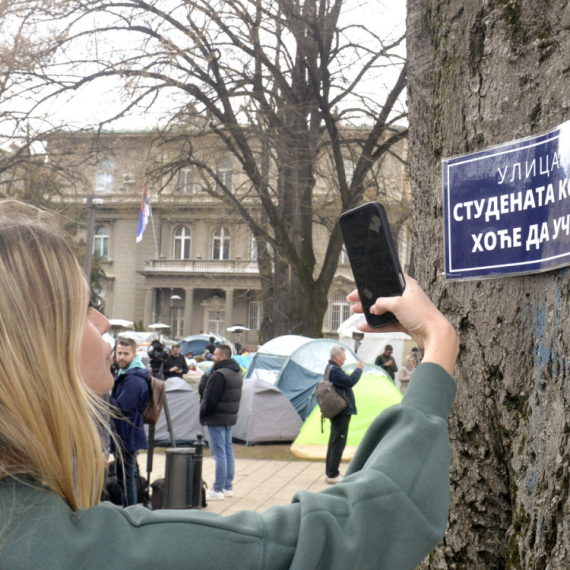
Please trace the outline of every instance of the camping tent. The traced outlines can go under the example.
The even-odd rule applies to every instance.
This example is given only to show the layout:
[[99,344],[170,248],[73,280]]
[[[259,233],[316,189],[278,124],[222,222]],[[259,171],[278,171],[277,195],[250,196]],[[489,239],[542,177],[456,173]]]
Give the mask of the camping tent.
[[[373,365],[365,365],[362,377],[353,389],[355,397],[358,413],[351,418],[347,441],[347,445],[343,454],[343,459],[351,459],[364,434],[373,420],[383,410],[400,402],[402,398],[401,394],[383,370]],[[327,446],[330,433],[330,421],[324,420],[324,433],[321,433],[321,412],[317,405],[303,425],[299,435],[290,449],[297,457],[315,459],[326,459]],[[354,370],[354,365],[348,367],[344,365],[343,369],[350,373]]]
[[[387,333],[377,332],[372,333],[366,333],[358,349],[358,356],[368,363],[374,363],[377,356],[382,353],[386,344],[392,345],[394,350],[393,356],[399,369],[404,364],[404,358],[410,354],[411,348],[417,346],[415,342],[407,334],[399,332],[391,332]],[[355,347],[355,342],[352,337],[352,333],[358,330],[357,325],[366,323],[364,315],[360,314],[354,314],[341,324],[338,329],[339,341],[351,347]]]
[[244,381],[237,423],[232,430],[233,438],[251,444],[265,442],[292,441],[297,437],[303,422],[293,406],[285,395],[276,387],[272,384],[259,379]]
[[[196,441],[198,433],[205,433],[199,421],[199,402],[197,397],[189,384],[181,378],[174,377],[166,380],[166,395],[177,446],[189,445]],[[155,445],[169,447],[171,443],[171,436],[167,427],[165,411],[163,408],[155,429]],[[148,426],[144,427],[148,436]]]
[[214,337],[214,343],[216,346],[223,344],[230,346],[232,351],[232,355],[235,354],[235,349],[232,342],[222,336],[211,333],[206,334],[197,334],[186,337],[179,341],[182,355],[192,351],[195,358],[195,356],[203,354],[207,347],[210,337]]
[[242,370],[242,375],[247,370],[252,361],[253,357],[253,355],[236,355],[232,357],[240,366]]
[[[261,346],[255,355],[246,373],[244,378],[255,380],[260,379],[275,385],[284,393],[291,402],[302,419],[305,420],[316,404],[314,392],[317,383],[322,380],[326,365],[330,358],[330,349],[340,343],[329,339],[315,339],[294,335],[285,335],[274,339]],[[350,348],[344,346],[346,353],[346,364],[354,364],[359,360]]]

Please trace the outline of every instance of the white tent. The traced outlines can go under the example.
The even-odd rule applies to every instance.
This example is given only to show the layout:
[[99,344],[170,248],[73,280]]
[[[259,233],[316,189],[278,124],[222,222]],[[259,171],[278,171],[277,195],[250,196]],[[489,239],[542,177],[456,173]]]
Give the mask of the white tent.
[[233,438],[248,443],[253,443],[287,441],[294,441],[298,435],[303,421],[287,397],[273,384],[258,379],[244,381],[237,422],[232,431]]
[[[204,430],[199,421],[199,401],[192,388],[187,382],[177,376],[166,380],[166,397],[168,404],[177,446],[193,444],[196,441],[198,433],[204,433]],[[164,408],[155,428],[155,445],[171,446],[171,437],[167,427],[166,417]],[[148,425],[144,429],[148,432]]]
[[[366,363],[374,364],[376,357],[383,352],[386,344],[391,344],[394,350],[393,355],[398,368],[401,368],[405,357],[410,354],[411,350],[416,344],[409,335],[399,332],[390,332],[386,333],[378,332],[366,333],[357,351],[358,357],[362,358]],[[344,344],[354,349],[356,341],[352,337],[352,333],[356,331],[360,332],[357,325],[367,323],[363,314],[354,314],[341,324],[337,331],[339,335],[339,341]]]

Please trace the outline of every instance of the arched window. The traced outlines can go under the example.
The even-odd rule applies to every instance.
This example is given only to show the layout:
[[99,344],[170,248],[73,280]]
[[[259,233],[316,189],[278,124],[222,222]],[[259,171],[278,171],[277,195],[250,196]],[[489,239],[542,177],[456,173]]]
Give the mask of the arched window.
[[215,230],[213,236],[213,250],[212,259],[217,260],[225,260],[229,259],[230,243],[230,235],[228,230],[224,227],[220,227]]
[[113,176],[114,166],[112,161],[108,159],[100,161],[97,167],[97,175],[96,192],[99,193],[110,194],[113,190]]
[[194,170],[192,166],[181,169],[179,172],[176,188],[176,192],[182,194],[193,194],[194,176]]
[[96,229],[94,237],[93,248],[93,254],[98,257],[102,259],[108,259],[109,243],[109,230],[107,226],[101,226]]
[[228,157],[222,160],[218,165],[216,174],[219,179],[221,183],[217,183],[217,191],[223,191],[221,184],[223,184],[228,191],[232,191],[232,160]]
[[350,317],[350,303],[346,300],[347,292],[343,290],[338,290],[331,298],[331,330],[335,331],[339,328],[340,324]]
[[174,259],[190,259],[191,243],[191,233],[188,227],[184,226],[180,226],[175,230],[174,235]]

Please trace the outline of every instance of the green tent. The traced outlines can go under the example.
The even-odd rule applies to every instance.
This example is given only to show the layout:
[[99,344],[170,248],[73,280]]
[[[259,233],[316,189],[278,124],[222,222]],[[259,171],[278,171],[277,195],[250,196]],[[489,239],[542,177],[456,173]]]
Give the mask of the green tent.
[[[348,435],[347,445],[343,454],[343,460],[350,460],[368,427],[381,411],[402,401],[402,394],[381,368],[371,365],[365,365],[362,377],[353,389],[355,397],[358,414],[351,419]],[[320,408],[316,406],[303,424],[299,434],[291,448],[292,452],[298,457],[312,459],[326,459],[327,446],[330,433],[330,420],[324,420],[324,433],[321,432],[321,415]],[[354,364],[343,367],[350,374],[354,369]]]

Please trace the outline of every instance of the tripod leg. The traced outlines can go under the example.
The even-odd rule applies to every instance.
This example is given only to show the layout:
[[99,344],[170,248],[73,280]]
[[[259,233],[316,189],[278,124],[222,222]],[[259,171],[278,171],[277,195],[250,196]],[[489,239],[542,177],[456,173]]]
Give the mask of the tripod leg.
[[176,440],[168,405],[168,399],[165,395],[163,407],[165,414],[167,425],[167,427],[171,437],[171,447],[176,448]]
[[145,498],[144,503],[148,507],[150,503],[150,493],[151,475],[153,464],[154,441],[155,437],[155,425],[149,425],[149,434],[148,439],[149,447],[147,457],[147,486],[145,494]]

